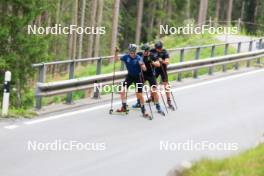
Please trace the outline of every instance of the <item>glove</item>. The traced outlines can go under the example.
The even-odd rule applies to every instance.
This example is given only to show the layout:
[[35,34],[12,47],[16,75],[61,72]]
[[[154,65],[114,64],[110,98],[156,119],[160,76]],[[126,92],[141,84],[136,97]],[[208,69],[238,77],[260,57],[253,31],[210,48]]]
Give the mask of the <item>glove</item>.
[[152,59],[149,57],[147,57],[147,62],[152,62]]

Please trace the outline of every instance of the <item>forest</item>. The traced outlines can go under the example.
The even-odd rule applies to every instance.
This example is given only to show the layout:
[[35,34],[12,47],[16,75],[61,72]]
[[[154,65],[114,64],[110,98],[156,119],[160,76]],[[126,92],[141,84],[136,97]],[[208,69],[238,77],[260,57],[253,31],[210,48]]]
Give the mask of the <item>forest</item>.
[[[151,43],[164,37],[159,31],[159,25],[181,26],[187,23],[191,22],[198,25],[207,23],[209,20],[216,24],[230,26],[235,25],[239,18],[246,35],[259,36],[263,35],[264,7],[264,0],[1,0],[0,3],[0,75],[0,81],[3,82],[4,71],[9,70],[12,72],[12,86],[16,92],[12,94],[11,105],[17,108],[23,108],[32,107],[34,103],[32,90],[35,80],[35,71],[31,65],[37,63],[60,60],[89,58],[92,57],[112,55],[116,46],[125,51],[129,43],[135,43],[138,45],[147,42]],[[29,35],[27,32],[28,25],[34,25],[38,27],[51,27],[56,25],[67,26],[74,25],[82,27],[105,27],[105,35],[89,35],[73,33],[66,35]]]

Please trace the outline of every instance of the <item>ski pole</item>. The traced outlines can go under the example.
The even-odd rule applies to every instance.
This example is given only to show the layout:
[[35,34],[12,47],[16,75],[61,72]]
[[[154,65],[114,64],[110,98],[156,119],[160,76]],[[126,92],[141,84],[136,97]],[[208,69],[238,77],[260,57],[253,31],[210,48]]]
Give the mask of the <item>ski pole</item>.
[[[145,82],[143,72],[141,66],[140,68],[141,70],[140,75],[141,81],[143,85],[144,85]],[[151,121],[154,117],[152,109],[150,102],[148,102],[149,107],[151,114]],[[148,93],[146,91],[146,96],[148,100],[149,98]],[[143,87],[144,87],[145,86],[143,86]],[[143,91],[144,91],[144,90],[143,89]]]
[[[165,101],[163,96],[159,88],[157,87],[158,91],[159,91],[162,101],[163,102],[165,108],[168,115],[168,109],[167,109],[167,106],[166,107]],[[153,68],[152,65],[150,64],[151,70],[153,71]],[[154,77],[155,77],[155,76]],[[156,79],[156,78],[155,78]]]
[[[173,101],[174,102],[175,106],[176,109],[178,109],[178,107],[176,101],[175,100],[174,94],[172,93],[171,89],[170,91]],[[160,63],[161,64],[160,66],[164,76],[165,76],[165,73],[161,60]],[[167,80],[167,84],[170,86],[169,81]],[[168,78],[167,78],[168,79]]]
[[165,107],[167,113],[168,115],[168,110],[166,105],[165,102],[164,98],[160,90],[159,91],[159,92],[161,96],[162,101]]
[[116,67],[115,69],[116,65],[116,61],[118,58],[118,54],[119,50],[116,46],[115,51],[114,59],[113,66],[113,70],[112,85],[111,100],[111,109],[109,111],[110,114],[114,113],[113,112],[113,100],[114,90],[113,90],[115,82],[115,73]]

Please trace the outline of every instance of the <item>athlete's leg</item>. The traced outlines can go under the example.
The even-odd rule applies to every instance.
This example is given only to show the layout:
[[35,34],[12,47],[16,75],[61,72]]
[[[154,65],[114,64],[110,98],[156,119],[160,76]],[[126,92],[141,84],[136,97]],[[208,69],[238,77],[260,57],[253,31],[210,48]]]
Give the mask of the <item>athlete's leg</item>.
[[122,84],[120,92],[120,96],[122,103],[122,107],[116,111],[120,112],[123,112],[127,110],[127,100],[126,93],[128,88],[131,84],[133,80],[132,81],[131,77],[127,76],[124,82],[122,82]]

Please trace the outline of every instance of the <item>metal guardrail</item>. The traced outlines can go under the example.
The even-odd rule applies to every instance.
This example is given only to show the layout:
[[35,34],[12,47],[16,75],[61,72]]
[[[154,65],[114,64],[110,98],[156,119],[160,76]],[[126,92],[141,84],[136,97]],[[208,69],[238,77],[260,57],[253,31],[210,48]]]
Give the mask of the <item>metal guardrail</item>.
[[[262,46],[262,44],[263,38],[258,38],[256,39],[247,41],[223,43],[206,45],[198,46],[185,47],[181,48],[167,49],[170,54],[173,55],[178,53],[179,55],[179,62],[184,62],[185,60],[185,55],[188,51],[193,50],[195,51],[195,55],[194,60],[198,60],[200,59],[201,51],[202,49],[209,48],[211,49],[210,57],[214,57],[216,55],[215,50],[216,52],[216,47],[223,46],[224,46],[224,48],[223,55],[227,55],[230,46],[234,47],[235,44],[238,52],[236,53],[240,53],[242,45],[248,43],[248,51],[252,51],[254,43],[255,43],[256,47],[258,46]],[[105,60],[110,60],[114,57],[112,56],[102,56],[104,57],[85,58],[81,59],[69,60],[60,61],[56,61],[45,63],[32,64],[33,68],[37,68],[38,70],[38,76],[37,80],[38,84],[47,82],[46,81],[46,71],[47,67],[52,65],[67,64],[69,67],[69,80],[74,79],[75,71],[75,65],[78,63],[93,61],[96,61],[96,74],[97,76],[101,74],[102,66],[102,61]],[[42,97],[40,96],[36,96],[36,108],[39,109],[41,108],[41,101]],[[72,101],[72,94],[70,91],[67,95],[67,100],[66,98],[67,103],[71,103]],[[181,82],[182,76],[181,72],[180,74],[179,72],[177,80]],[[193,77],[196,78],[198,76],[197,71],[198,70],[194,70],[194,71]],[[124,64],[122,62],[120,70],[123,71],[125,70]],[[210,66],[208,73],[212,74],[213,70],[212,66],[211,68]],[[223,71],[226,71],[226,66],[224,63],[223,67]],[[237,70],[239,66],[238,62],[235,66]],[[36,95],[38,92],[38,90],[36,90]],[[250,63],[248,61],[248,67]]]
[[[168,70],[168,74],[181,73],[187,71],[193,71],[194,74],[197,73],[198,69],[205,68],[209,68],[209,74],[213,74],[213,67],[221,65],[226,65],[232,63],[236,64],[242,61],[247,61],[247,67],[249,67],[251,60],[257,59],[257,63],[260,63],[260,58],[264,57],[264,50],[257,50],[253,51],[244,53],[240,53],[229,55],[216,57],[200,60],[196,60],[183,62],[169,65]],[[111,84],[112,77],[112,73],[108,73],[110,74],[105,74],[74,79],[54,82],[44,83],[38,82],[37,85],[36,98],[42,98],[42,97],[55,95],[67,93],[74,91],[87,89],[93,87],[95,83],[100,83],[103,85]],[[117,71],[116,74],[116,83],[123,79],[127,73],[127,71]],[[36,108],[41,109],[41,104],[37,104]],[[196,79],[197,77],[199,75],[196,75]],[[239,68],[234,67],[237,69]],[[222,70],[225,71],[227,70]]]

